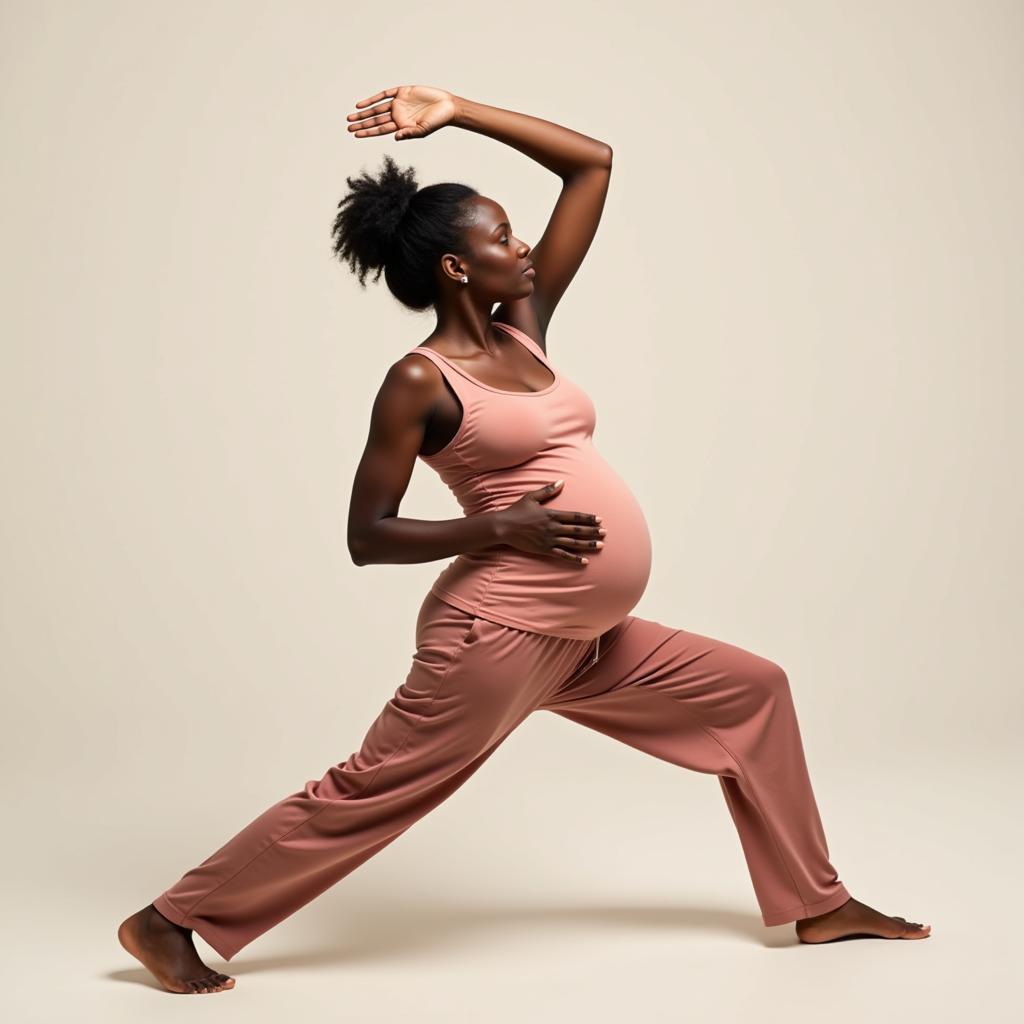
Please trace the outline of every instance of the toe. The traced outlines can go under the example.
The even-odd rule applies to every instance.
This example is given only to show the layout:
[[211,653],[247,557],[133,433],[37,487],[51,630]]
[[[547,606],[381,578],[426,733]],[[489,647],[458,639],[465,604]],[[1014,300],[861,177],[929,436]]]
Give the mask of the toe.
[[930,931],[930,926],[921,924],[917,922],[909,921],[902,917],[894,917],[894,919],[903,923],[903,929],[898,938],[913,939],[926,937]]

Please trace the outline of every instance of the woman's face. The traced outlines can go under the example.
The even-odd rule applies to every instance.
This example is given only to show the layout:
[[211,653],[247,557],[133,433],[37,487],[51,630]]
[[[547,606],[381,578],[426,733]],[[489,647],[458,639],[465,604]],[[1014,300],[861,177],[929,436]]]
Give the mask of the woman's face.
[[[495,302],[504,302],[530,295],[533,290],[533,276],[524,273],[532,264],[529,255],[531,247],[514,236],[508,216],[500,205],[485,197],[479,196],[472,199],[476,209],[476,219],[466,233],[466,257],[451,263],[458,285],[489,297]],[[462,273],[468,277],[468,284],[461,284]]]

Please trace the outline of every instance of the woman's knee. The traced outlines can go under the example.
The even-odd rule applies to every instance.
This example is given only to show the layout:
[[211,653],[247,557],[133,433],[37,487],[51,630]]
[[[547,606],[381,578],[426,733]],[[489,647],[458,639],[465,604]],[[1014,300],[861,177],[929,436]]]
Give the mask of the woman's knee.
[[784,701],[791,702],[792,698],[788,675],[781,665],[769,659],[753,655],[745,673],[745,679],[750,690],[756,697],[759,703]]

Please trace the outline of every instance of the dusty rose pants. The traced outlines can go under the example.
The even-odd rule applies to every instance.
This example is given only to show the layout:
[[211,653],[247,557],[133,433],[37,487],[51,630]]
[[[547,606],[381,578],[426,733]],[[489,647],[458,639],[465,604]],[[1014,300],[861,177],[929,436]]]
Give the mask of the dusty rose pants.
[[408,676],[371,726],[358,752],[268,809],[153,902],[168,919],[195,931],[226,960],[383,849],[468,780],[518,724],[535,710],[549,710],[681,767],[717,775],[739,836],[765,925],[777,925],[837,908],[850,897],[832,866],[809,777],[786,673],[778,664],[730,644],[630,615],[600,638],[595,662],[595,642],[522,631],[468,614],[427,593],[416,623],[416,649]]

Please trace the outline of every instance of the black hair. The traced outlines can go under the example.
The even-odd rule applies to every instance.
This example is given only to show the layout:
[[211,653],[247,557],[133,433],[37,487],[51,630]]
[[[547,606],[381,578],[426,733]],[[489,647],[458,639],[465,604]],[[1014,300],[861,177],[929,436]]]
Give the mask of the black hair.
[[346,177],[350,191],[337,204],[338,211],[332,225],[333,253],[340,261],[348,263],[364,289],[367,272],[376,269],[375,284],[383,270],[388,288],[401,303],[414,310],[424,310],[435,304],[440,295],[436,274],[439,257],[446,252],[464,253],[464,232],[473,220],[466,199],[479,194],[475,189],[460,183],[439,183],[418,189],[413,167],[400,170],[393,159],[386,153],[383,167],[375,177],[363,171],[358,178]]

